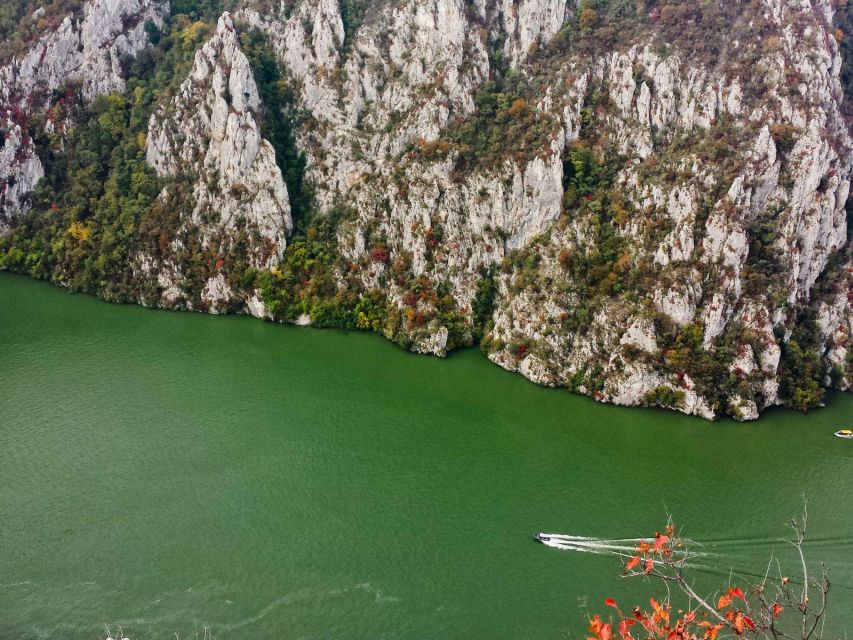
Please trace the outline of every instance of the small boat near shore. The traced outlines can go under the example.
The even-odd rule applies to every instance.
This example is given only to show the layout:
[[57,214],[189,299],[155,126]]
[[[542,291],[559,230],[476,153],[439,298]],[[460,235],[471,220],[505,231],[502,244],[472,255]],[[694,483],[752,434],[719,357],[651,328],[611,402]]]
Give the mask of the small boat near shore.
[[841,429],[835,432],[836,437],[844,439],[853,439],[853,429]]

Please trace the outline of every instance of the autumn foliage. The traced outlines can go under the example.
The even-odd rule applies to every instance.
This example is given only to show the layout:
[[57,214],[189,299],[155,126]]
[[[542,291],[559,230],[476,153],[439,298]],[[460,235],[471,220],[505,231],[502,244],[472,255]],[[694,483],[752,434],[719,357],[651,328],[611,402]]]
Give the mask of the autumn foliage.
[[589,622],[589,640],[717,640],[725,637],[734,638],[819,640],[822,636],[829,582],[825,568],[817,577],[811,575],[802,550],[808,514],[804,509],[803,519],[790,521],[795,537],[788,541],[797,550],[802,561],[796,581],[781,573],[773,579],[767,574],[759,583],[741,586],[730,584],[714,594],[700,594],[685,572],[695,556],[690,547],[690,542],[680,537],[671,522],[664,532],[642,541],[624,563],[624,576],[630,578],[640,577],[665,582],[669,594],[673,585],[686,597],[687,606],[675,609],[669,597],[661,601],[651,598],[648,607],[635,606],[630,609],[622,609],[614,599],[608,597],[603,604],[615,611],[606,620],[600,615],[594,615]]

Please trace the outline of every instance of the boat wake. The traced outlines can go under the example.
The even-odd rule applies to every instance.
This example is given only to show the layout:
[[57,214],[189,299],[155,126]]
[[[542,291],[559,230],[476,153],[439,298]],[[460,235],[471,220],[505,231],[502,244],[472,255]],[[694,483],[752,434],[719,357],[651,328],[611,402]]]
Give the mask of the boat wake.
[[[674,550],[674,558],[684,561],[681,566],[717,575],[728,575],[732,572],[729,562],[752,567],[752,571],[739,570],[738,574],[760,579],[767,568],[767,560],[755,564],[755,552],[759,548],[767,549],[769,557],[775,557],[776,552],[790,553],[787,546],[782,540],[762,537],[751,539],[715,539],[698,542],[694,540],[683,540],[690,553]],[[549,533],[539,533],[533,538],[549,547],[564,551],[616,556],[626,560],[634,556],[639,545],[644,542],[652,545],[655,538],[630,538],[610,539]],[[821,551],[831,550],[839,552],[853,546],[853,539],[848,535],[841,536],[831,535],[811,540],[806,546]],[[835,584],[853,591],[853,586]],[[843,560],[835,563],[846,566],[848,562]]]
[[[536,540],[549,547],[561,550],[604,555],[613,555],[625,558],[629,558],[635,555],[638,545],[644,542],[654,544],[654,538],[631,538],[609,539],[548,533],[541,533],[535,536]],[[712,555],[702,551],[693,550],[690,555],[694,558]],[[686,541],[692,548],[701,547],[697,542]]]
[[620,555],[630,555],[642,541],[653,542],[653,540],[640,538],[632,539],[615,539],[611,540],[587,537],[547,533],[542,533],[536,538],[547,546],[558,549],[601,554],[610,553]]

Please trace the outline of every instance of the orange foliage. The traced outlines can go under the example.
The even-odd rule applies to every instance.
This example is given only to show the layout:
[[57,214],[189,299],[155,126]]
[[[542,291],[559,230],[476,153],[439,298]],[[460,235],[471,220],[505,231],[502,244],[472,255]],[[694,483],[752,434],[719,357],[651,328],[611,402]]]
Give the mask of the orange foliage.
[[[749,609],[745,592],[739,586],[730,586],[717,598],[716,607],[701,600],[691,609],[674,614],[669,601],[659,602],[651,597],[647,610],[637,606],[628,614],[623,613],[614,598],[606,598],[605,605],[616,610],[618,617],[614,624],[621,640],[715,640],[720,632],[725,629],[734,636],[742,636],[757,630],[757,625],[747,613]],[[673,526],[669,524],[664,533],[656,533],[654,537],[640,542],[631,556],[625,562],[625,571],[627,576],[649,576],[673,580],[676,574],[670,572],[680,566],[678,553],[683,555],[683,550],[677,550],[683,544],[677,537]],[[611,640],[614,622],[606,622],[596,615],[590,621],[589,631],[594,635],[588,640]],[[765,615],[777,619],[784,609],[779,603],[764,604]],[[632,635],[631,627],[639,623],[646,633],[636,637]]]
[[525,98],[517,98],[512,104],[508,111],[509,115],[515,118],[519,117],[526,110],[527,104]]

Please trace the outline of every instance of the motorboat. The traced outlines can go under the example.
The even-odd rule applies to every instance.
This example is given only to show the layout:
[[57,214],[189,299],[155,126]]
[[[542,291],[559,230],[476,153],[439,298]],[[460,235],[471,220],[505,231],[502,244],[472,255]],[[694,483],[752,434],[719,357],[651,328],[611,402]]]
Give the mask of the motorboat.
[[535,534],[534,539],[537,541],[545,543],[546,542],[550,542],[551,538],[542,532]]
[[835,436],[839,438],[846,439],[853,439],[853,429],[849,429],[845,428],[835,432]]

